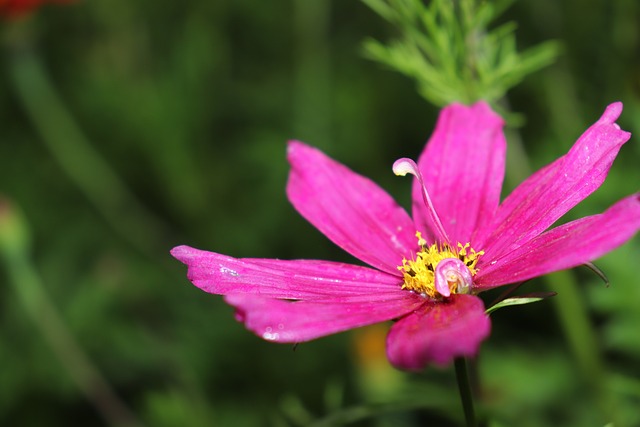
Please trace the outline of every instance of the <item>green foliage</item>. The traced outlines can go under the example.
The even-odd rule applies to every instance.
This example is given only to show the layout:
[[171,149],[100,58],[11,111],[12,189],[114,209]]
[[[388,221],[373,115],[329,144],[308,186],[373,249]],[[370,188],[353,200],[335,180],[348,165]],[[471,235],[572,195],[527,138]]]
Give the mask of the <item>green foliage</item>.
[[504,23],[493,29],[489,28],[500,16],[513,0],[505,0],[492,2],[480,0],[433,0],[426,4],[421,0],[362,0],[385,19],[397,27],[403,37],[386,45],[374,40],[367,41],[365,48],[367,56],[415,79],[419,94],[432,103],[440,107],[453,102],[472,103],[481,99],[494,103],[504,97],[507,91],[519,83],[528,75],[552,63],[558,53],[558,43],[546,42],[519,53],[516,48],[515,31],[516,25],[512,22]]

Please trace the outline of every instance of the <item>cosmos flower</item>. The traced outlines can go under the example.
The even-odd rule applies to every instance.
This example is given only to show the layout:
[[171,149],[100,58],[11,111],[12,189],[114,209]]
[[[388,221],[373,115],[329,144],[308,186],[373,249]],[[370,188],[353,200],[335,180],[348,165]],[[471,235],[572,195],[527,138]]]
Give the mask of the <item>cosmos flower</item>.
[[414,174],[412,217],[372,181],[356,173],[316,149],[296,141],[289,143],[288,157],[291,167],[287,188],[288,197],[298,212],[334,243],[369,266],[352,265],[328,261],[236,258],[183,246],[175,247],[170,253],[188,266],[188,279],[205,292],[224,295],[226,302],[236,308],[236,318],[261,338],[280,343],[296,343],[379,322],[395,320],[387,336],[387,357],[396,368],[418,371],[430,363],[447,364],[455,357],[474,356],[490,331],[490,322],[478,293],[499,286],[522,282],[538,276],[587,263],[614,249],[632,237],[640,227],[640,193],[624,198],[601,214],[587,217],[546,230],[567,212],[601,185],[620,148],[631,137],[615,123],[623,108],[619,102],[609,106],[601,118],[582,135],[567,154],[531,175],[500,204],[505,165],[506,146],[502,119],[482,101],[470,107],[455,104],[442,109],[435,130],[417,164],[407,158],[396,161],[393,167],[395,174]]
[[0,0],[0,15],[8,18],[13,19],[25,16],[32,12],[44,3],[55,3],[64,4],[73,2],[76,0]]

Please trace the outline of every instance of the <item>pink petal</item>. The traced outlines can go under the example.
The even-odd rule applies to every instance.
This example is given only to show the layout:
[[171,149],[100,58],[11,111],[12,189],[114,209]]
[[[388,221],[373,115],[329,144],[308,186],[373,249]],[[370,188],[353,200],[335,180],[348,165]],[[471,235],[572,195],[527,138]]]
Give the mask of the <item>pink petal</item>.
[[185,246],[179,246],[170,251],[173,256],[188,266],[188,278],[198,287],[207,292],[215,294],[244,293],[276,298],[293,299],[310,299],[330,296],[372,294],[387,292],[401,292],[402,279],[370,268],[327,261],[303,260],[290,261],[270,259],[239,259],[211,252],[204,251]]
[[620,148],[630,137],[629,133],[621,130],[615,122],[622,110],[622,103],[615,103],[608,106],[602,117],[583,134],[567,154],[535,173],[514,190],[503,202],[490,226],[474,242],[475,250],[485,250],[485,258],[495,259],[505,255],[537,236],[578,203],[598,188],[604,180]]
[[397,266],[402,263],[403,256],[408,258],[418,248],[415,236],[416,229],[408,214],[383,190],[370,180],[353,172],[316,149],[295,141],[289,144],[288,157],[292,167],[289,177],[287,192],[290,201],[300,213],[305,218],[336,244],[351,254],[370,265],[387,272],[399,276]]
[[423,369],[427,365],[431,363],[442,365],[449,364],[456,356],[473,357],[477,352],[481,342],[490,334],[490,321],[485,312],[484,305],[481,299],[475,296],[457,294],[442,302],[427,303],[418,310],[399,320],[391,329],[387,338],[387,354],[391,363],[398,368],[415,371]]
[[245,327],[264,339],[284,343],[292,343],[303,342],[339,332],[396,318],[418,308],[426,300],[409,292],[402,292],[353,296],[309,301],[290,302],[253,296],[244,294],[232,294],[225,297],[225,301],[236,308],[238,320],[244,323]]
[[[440,114],[435,130],[420,158],[418,164],[424,177],[426,188],[431,196],[436,210],[450,239],[452,244],[470,242],[474,230],[483,227],[492,217],[499,203],[505,168],[506,142],[502,130],[504,122],[486,103],[480,102],[470,107],[454,104],[443,109]],[[433,234],[429,232],[432,228],[428,220],[429,215],[423,201],[419,185],[414,180],[413,193],[413,213],[414,219],[427,240],[433,241]]]
[[633,236],[640,228],[640,192],[621,200],[602,214],[583,218],[555,228],[541,235],[500,259],[485,266],[479,266],[479,271],[476,277],[476,286],[480,288],[488,288],[522,281],[552,272],[574,267],[592,261],[621,245]]

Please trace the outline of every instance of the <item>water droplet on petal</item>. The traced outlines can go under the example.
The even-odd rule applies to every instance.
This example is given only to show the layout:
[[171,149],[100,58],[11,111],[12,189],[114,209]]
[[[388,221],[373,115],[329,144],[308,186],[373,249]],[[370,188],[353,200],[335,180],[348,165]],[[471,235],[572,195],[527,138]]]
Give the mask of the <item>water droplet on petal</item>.
[[220,273],[230,275],[235,277],[239,276],[239,272],[238,274],[235,270],[225,267],[226,266],[220,266],[220,270],[219,268]]

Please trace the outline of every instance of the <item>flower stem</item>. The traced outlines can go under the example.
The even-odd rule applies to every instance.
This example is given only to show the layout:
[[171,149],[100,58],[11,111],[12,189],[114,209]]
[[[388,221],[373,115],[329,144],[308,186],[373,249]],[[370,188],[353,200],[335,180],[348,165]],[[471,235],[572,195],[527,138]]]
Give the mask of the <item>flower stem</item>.
[[467,427],[476,427],[477,425],[474,409],[473,398],[467,367],[466,359],[462,357],[458,357],[454,361],[457,382],[465,417]]

